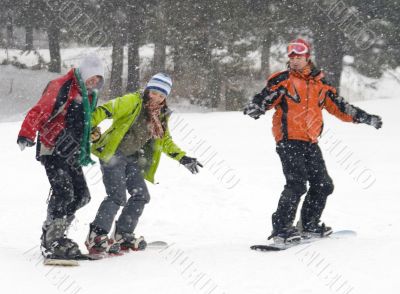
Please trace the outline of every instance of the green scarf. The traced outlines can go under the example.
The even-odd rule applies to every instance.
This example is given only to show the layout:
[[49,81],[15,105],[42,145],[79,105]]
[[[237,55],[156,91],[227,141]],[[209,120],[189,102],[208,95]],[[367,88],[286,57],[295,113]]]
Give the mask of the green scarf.
[[79,86],[81,90],[82,98],[84,113],[84,125],[83,138],[82,136],[80,147],[79,162],[81,166],[85,166],[96,163],[91,159],[90,154],[91,153],[90,148],[91,119],[91,115],[95,108],[97,104],[97,92],[93,90],[92,97],[92,103],[89,101],[87,89],[84,82],[82,80],[79,70],[75,68],[75,76],[78,82]]

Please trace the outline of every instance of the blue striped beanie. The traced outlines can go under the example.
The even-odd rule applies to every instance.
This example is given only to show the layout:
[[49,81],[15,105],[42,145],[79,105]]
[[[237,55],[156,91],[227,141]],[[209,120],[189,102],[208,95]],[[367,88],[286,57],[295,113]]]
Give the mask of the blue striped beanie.
[[172,85],[172,81],[170,77],[167,75],[163,73],[159,73],[155,75],[149,80],[149,81],[146,86],[146,90],[153,90],[158,91],[162,93],[167,96],[170,94]]

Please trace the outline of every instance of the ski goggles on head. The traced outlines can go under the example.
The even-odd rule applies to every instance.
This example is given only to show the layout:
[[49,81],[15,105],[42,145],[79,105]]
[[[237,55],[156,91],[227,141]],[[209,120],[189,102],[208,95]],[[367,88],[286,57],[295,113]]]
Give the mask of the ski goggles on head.
[[310,53],[308,48],[305,44],[301,43],[289,43],[288,48],[287,46],[287,51],[288,55],[295,54],[301,55]]

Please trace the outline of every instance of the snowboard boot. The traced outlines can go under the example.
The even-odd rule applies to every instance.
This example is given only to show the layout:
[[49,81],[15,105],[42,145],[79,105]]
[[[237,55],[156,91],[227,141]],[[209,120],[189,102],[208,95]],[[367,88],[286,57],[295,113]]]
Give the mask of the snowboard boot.
[[90,254],[102,254],[106,253],[111,254],[119,254],[120,250],[120,244],[109,238],[108,237],[107,232],[90,224],[90,230],[86,240],[85,244]]
[[296,226],[300,233],[302,238],[307,239],[312,238],[316,238],[320,237],[321,238],[329,236],[333,231],[331,227],[327,226],[323,223],[319,224],[320,221],[316,222],[309,222],[304,224],[300,221],[299,221]]
[[114,238],[117,243],[120,244],[121,250],[128,250],[130,249],[134,251],[138,251],[145,250],[147,246],[147,242],[145,241],[143,236],[141,236],[137,239],[133,233],[115,233]]
[[73,259],[81,255],[78,244],[70,239],[66,238],[66,232],[68,227],[70,223],[67,218],[59,218],[49,221],[45,222],[42,228],[41,245],[41,249],[42,255],[46,258],[69,259]]
[[114,229],[112,236],[115,241],[116,242],[120,244],[121,250],[127,250],[132,249],[130,250],[136,251],[145,250],[147,246],[147,242],[145,241],[143,236],[136,238],[134,233],[129,233],[123,232],[119,226],[118,225],[118,221],[116,221]]
[[113,236],[114,240],[119,244],[120,244],[121,250],[128,250],[130,249],[134,251],[138,251],[145,250],[147,246],[147,242],[145,241],[143,236],[136,238],[134,233],[125,233],[119,232],[115,229]]
[[297,243],[301,241],[301,236],[296,227],[288,227],[290,228],[286,228],[278,230],[274,230],[271,235],[271,236],[268,237],[268,240],[273,239],[274,243],[277,244],[286,244]]
[[51,245],[46,247],[42,246],[42,255],[47,258],[56,259],[75,259],[81,256],[82,254],[77,243],[76,243],[70,239],[66,238],[61,238],[59,239],[54,241],[50,244]]

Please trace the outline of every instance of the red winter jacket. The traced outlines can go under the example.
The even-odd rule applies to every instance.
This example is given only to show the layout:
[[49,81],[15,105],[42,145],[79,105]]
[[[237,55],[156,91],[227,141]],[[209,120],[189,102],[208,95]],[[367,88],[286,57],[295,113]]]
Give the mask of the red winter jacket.
[[[67,74],[57,79],[50,81],[37,104],[28,112],[23,122],[18,136],[27,138],[34,142],[38,131],[40,134],[40,143],[49,148],[54,147],[57,139],[66,126],[65,118],[71,103],[75,100],[81,99],[80,90],[74,73],[75,69],[71,69]],[[93,98],[89,95],[89,101]]]

